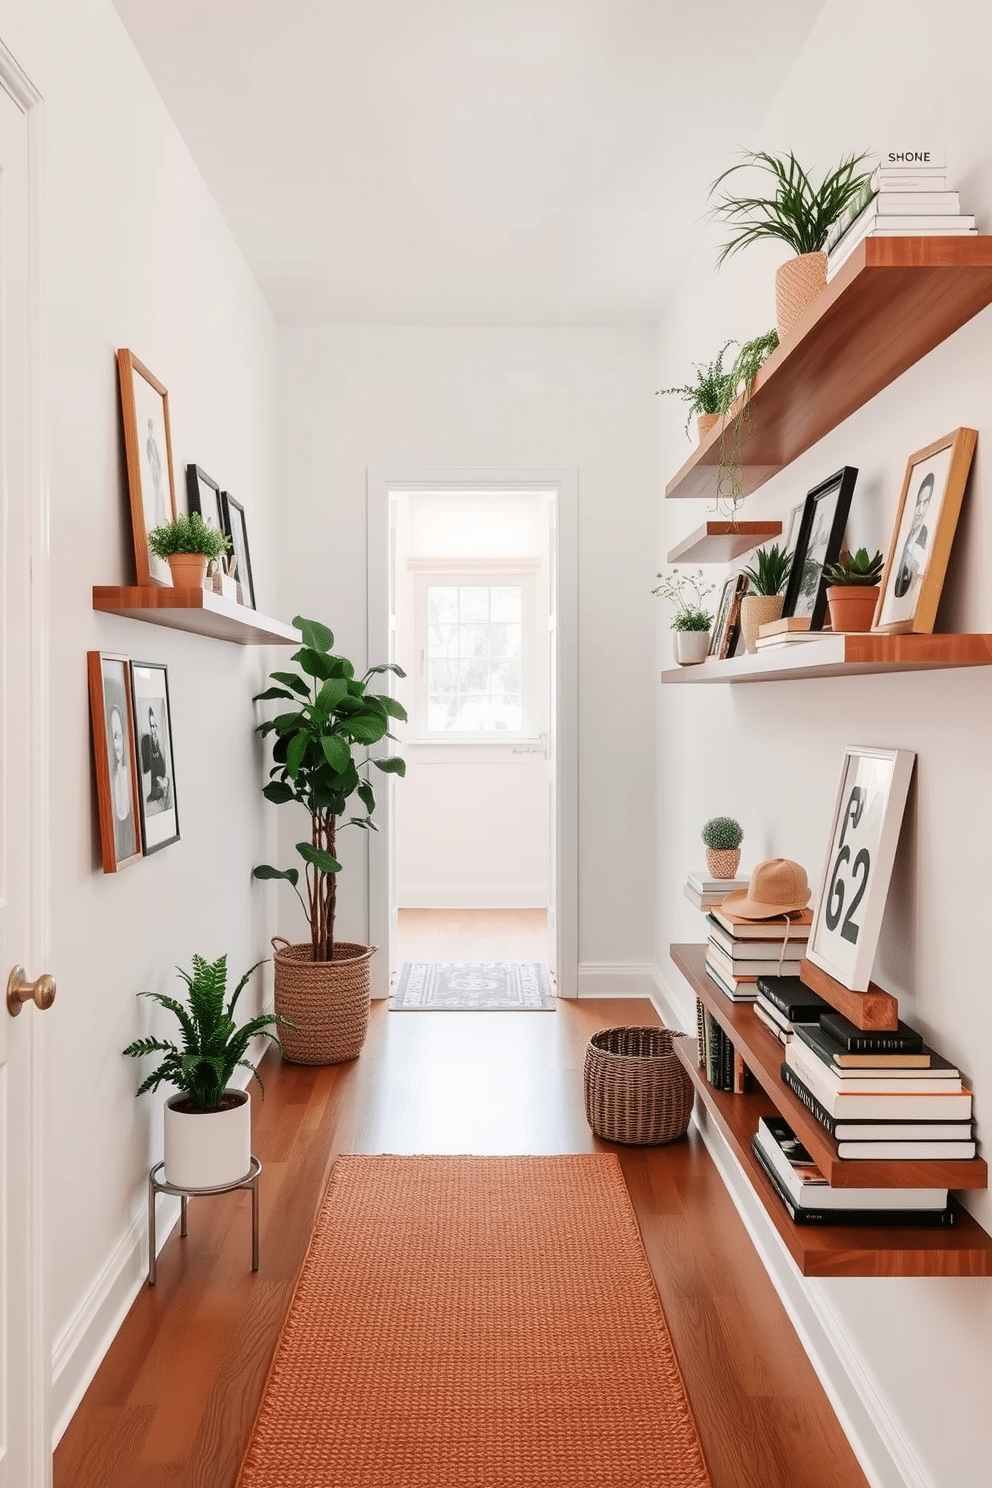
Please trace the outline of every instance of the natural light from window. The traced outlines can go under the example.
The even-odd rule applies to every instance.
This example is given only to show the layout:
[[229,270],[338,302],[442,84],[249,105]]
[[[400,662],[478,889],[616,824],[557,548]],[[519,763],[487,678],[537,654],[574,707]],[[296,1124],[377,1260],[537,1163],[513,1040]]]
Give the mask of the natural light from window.
[[427,585],[427,634],[426,657],[428,712],[428,727],[431,733],[520,733],[523,727],[522,663],[523,590],[521,584],[443,584]]

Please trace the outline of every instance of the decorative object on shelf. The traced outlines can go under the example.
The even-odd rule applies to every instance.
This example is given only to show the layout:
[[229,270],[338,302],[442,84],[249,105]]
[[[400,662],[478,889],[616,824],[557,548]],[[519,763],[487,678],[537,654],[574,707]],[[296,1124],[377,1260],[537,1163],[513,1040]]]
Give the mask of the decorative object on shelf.
[[933,629],[951,547],[977,439],[976,430],[962,427],[911,456],[908,463],[873,627],[888,634],[930,634]]
[[241,504],[227,492],[222,492],[225,531],[230,540],[232,553],[236,561],[233,575],[241,589],[239,602],[253,609],[256,605],[244,510]]
[[712,214],[731,225],[731,234],[718,252],[718,264],[755,241],[774,238],[787,244],[797,256],[778,268],[776,275],[776,309],[779,337],[785,338],[826,285],[826,243],[830,231],[849,205],[862,196],[871,174],[857,169],[867,158],[865,154],[847,156],[815,186],[792,152],[778,157],[763,151],[746,151],[739,162],[722,173],[709,188],[711,197],[739,170],[761,170],[773,177],[772,195],[735,197],[726,191],[716,199]]
[[128,658],[94,651],[87,653],[88,676],[103,868],[104,873],[114,873],[138,860],[142,854],[138,812],[138,781]]
[[[779,344],[778,332],[773,329],[742,344],[727,378],[724,390],[725,405],[718,411],[723,423],[719,444],[716,500],[717,510],[725,509],[732,517],[743,499],[742,449],[752,431],[751,412],[751,397],[758,372]],[[742,403],[732,419],[727,417],[738,396]]]
[[222,533],[226,532],[224,513],[223,494],[218,484],[198,465],[191,463],[186,466],[187,500],[189,513],[198,512],[206,524]]
[[687,435],[692,416],[696,414],[698,434],[701,442],[724,414],[732,400],[728,395],[728,376],[723,365],[725,355],[729,347],[735,343],[729,340],[724,343],[715,359],[708,364],[694,364],[696,377],[694,383],[657,390],[657,395],[676,395],[684,400],[689,410],[685,426]]
[[708,820],[702,828],[701,837],[706,849],[706,859],[709,870],[714,879],[734,879],[740,862],[740,846],[743,839],[743,828],[735,819],[725,816],[718,816]]
[[824,568],[838,560],[858,473],[857,468],[845,466],[809,491],[805,500],[782,612],[785,617],[809,617],[811,630],[818,631],[822,628],[827,606]]
[[724,912],[743,919],[758,920],[787,916],[803,910],[808,906],[811,894],[807,873],[801,864],[785,858],[776,858],[758,863],[752,872],[747,890],[733,892],[725,897],[722,907]]
[[915,756],[911,750],[851,746],[846,749],[829,842],[829,847],[807,952],[808,960],[848,989],[863,993],[868,987]]
[[639,1145],[665,1144],[686,1134],[693,1106],[693,1083],[673,1051],[672,1040],[685,1035],[658,1027],[610,1027],[593,1034],[587,1046],[584,1065],[584,1090],[587,1121],[595,1134],[609,1141]]
[[212,963],[194,954],[192,973],[176,968],[187,989],[185,1003],[160,993],[141,993],[175,1015],[182,1034],[181,1043],[153,1036],[136,1039],[123,1050],[125,1056],[139,1058],[153,1053],[164,1056],[138,1088],[137,1096],[166,1082],[178,1091],[165,1104],[165,1176],[168,1183],[188,1189],[213,1188],[247,1178],[251,1165],[250,1138],[250,1105],[247,1092],[228,1086],[237,1067],[247,1068],[257,1080],[257,1069],[245,1055],[254,1037],[265,1037],[281,1045],[271,1027],[285,1021],[272,1013],[260,1013],[237,1028],[234,1018],[238,998],[260,962],[246,972],[226,1003],[227,955]]
[[870,632],[879,594],[879,581],[884,561],[880,550],[871,558],[864,547],[852,555],[849,551],[842,551],[837,562],[824,567],[824,576],[827,582],[826,595],[830,611],[831,626],[834,632]]
[[167,669],[166,665],[133,662],[129,663],[139,774],[139,806],[143,852],[148,854],[180,840],[176,798],[172,732]]
[[784,597],[783,592],[791,572],[792,556],[787,550],[776,543],[770,547],[757,550],[755,563],[744,569],[751,590],[741,599],[741,631],[747,651],[752,654],[756,652],[759,627],[763,624],[779,619],[783,613]]
[[721,660],[733,655],[740,637],[740,616],[741,602],[747,591],[749,580],[745,573],[738,572],[730,575],[724,582],[710,639],[708,654],[710,658]]
[[225,557],[214,561],[210,578],[213,592],[234,602],[238,599],[238,584],[233,572],[237,562],[232,553]]
[[668,600],[675,608],[670,624],[675,636],[675,659],[681,665],[701,663],[705,660],[709,646],[709,634],[713,621],[713,613],[703,607],[703,602],[716,586],[707,583],[702,569],[688,575],[675,566],[668,575],[656,574],[661,581],[652,593]]
[[310,944],[275,944],[275,1009],[299,1027],[285,1035],[284,1052],[289,1061],[307,1064],[332,1064],[356,1057],[364,1042],[368,1024],[370,997],[369,961],[376,948],[335,939],[336,877],[342,866],[335,856],[337,829],[350,797],[356,792],[367,814],[346,822],[363,830],[377,830],[371,819],[376,800],[369,779],[358,771],[372,764],[385,774],[405,775],[405,763],[397,757],[353,759],[354,747],[367,749],[392,736],[390,719],[406,720],[406,711],[392,696],[366,692],[371,677],[385,672],[406,675],[395,663],[370,667],[360,681],[351,662],[330,652],[335,640],[327,626],[298,616],[292,620],[304,643],[292,658],[299,671],[270,673],[274,685],[256,696],[255,701],[278,701],[287,706],[276,718],[256,725],[260,735],[274,734],[273,763],[263,795],[274,804],[298,803],[310,816],[311,841],[298,843],[296,850],[303,861],[307,900],[299,893],[300,869],[260,865],[253,870],[256,879],[287,879],[297,894],[311,930]]
[[182,513],[169,522],[148,532],[148,548],[157,558],[167,560],[170,569],[173,588],[202,588],[205,584],[207,564],[221,557],[230,545],[230,540],[223,531],[208,524],[198,511]]
[[166,524],[177,516],[174,482],[167,388],[127,349],[122,347],[117,353],[137,580],[139,585],[170,584],[168,565],[149,548],[148,533],[152,528]]

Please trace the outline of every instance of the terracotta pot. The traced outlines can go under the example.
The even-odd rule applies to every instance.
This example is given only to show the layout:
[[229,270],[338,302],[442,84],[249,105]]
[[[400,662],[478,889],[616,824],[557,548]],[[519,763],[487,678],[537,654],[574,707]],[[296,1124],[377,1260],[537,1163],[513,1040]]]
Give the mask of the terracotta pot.
[[775,279],[777,328],[780,341],[784,341],[812,303],[826,286],[827,256],[824,251],[796,256],[778,268]]
[[713,879],[733,879],[736,875],[740,862],[741,852],[740,848],[732,849],[724,849],[706,848],[706,855],[707,866]]
[[701,414],[697,415],[697,427],[699,442],[702,443],[710,432],[720,422],[720,414]]
[[710,640],[710,630],[705,631],[678,631],[674,632],[675,644],[675,657],[678,665],[692,665],[705,661],[708,652]]
[[741,631],[748,653],[755,654],[757,647],[758,630],[760,626],[780,618],[784,604],[784,595],[762,595],[748,594],[742,599],[740,616]]
[[215,1111],[182,1110],[187,1097],[178,1092],[167,1100],[164,1112],[164,1152],[166,1181],[180,1188],[198,1189],[215,1188],[236,1182],[247,1175],[251,1166],[251,1129],[249,1096],[244,1090],[228,1089],[223,1093],[227,1105]]
[[313,962],[311,943],[291,944],[279,937],[272,939],[274,954],[274,1003],[276,1013],[298,1026],[278,1028],[285,1058],[291,1062],[310,1065],[329,1065],[353,1059],[359,1054],[366,1038],[370,1011],[370,960],[378,947],[336,940],[332,962]]
[[181,553],[169,555],[168,559],[174,588],[204,588],[208,560],[205,555]]
[[879,586],[850,585],[844,586],[833,585],[825,589],[830,612],[832,630],[836,632],[866,632],[871,630],[880,591]]

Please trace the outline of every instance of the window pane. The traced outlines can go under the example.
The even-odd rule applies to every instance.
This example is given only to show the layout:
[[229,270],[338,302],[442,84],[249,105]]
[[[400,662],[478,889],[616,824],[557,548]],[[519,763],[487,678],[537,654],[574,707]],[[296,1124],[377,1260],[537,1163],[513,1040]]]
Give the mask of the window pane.
[[428,728],[433,732],[440,732],[449,731],[456,726],[457,718],[455,703],[449,698],[430,695],[428,701]]
[[442,622],[458,622],[458,588],[453,586],[429,586],[427,592],[428,620],[430,624]]
[[459,593],[460,601],[460,619],[462,623],[469,622],[485,622],[489,620],[489,587],[483,585],[461,586]]
[[489,691],[490,682],[489,663],[485,660],[463,660],[458,663],[459,675],[459,691],[464,694],[471,693],[484,693]]
[[432,657],[457,657],[458,649],[459,627],[454,624],[440,624],[428,626],[428,655]]
[[428,688],[431,693],[453,693],[457,691],[458,685],[458,663],[454,661],[439,661],[429,660],[427,668],[427,676]]
[[523,731],[522,684],[523,588],[520,584],[427,585],[428,616],[426,656],[427,727],[431,732],[473,734]]
[[489,626],[480,624],[463,624],[460,628],[460,653],[462,657],[485,657],[489,655]]
[[495,661],[491,664],[492,688],[494,694],[519,694],[521,690],[521,666],[518,658],[511,658],[503,661]]
[[491,590],[491,620],[498,621],[520,622],[522,615],[522,591],[520,586],[494,586]]
[[522,629],[521,625],[503,624],[495,624],[489,627],[490,635],[490,655],[494,657],[519,657],[521,650],[521,635]]

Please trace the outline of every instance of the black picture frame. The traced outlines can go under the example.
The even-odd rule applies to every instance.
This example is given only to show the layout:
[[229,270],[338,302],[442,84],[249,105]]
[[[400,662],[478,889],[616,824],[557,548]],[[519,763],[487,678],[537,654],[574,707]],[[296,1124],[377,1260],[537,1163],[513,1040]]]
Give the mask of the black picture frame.
[[186,468],[187,501],[189,512],[199,512],[207,526],[226,533],[223,494],[218,484],[198,465],[191,463]]
[[132,661],[130,667],[138,775],[138,800],[143,852],[147,855],[180,840],[176,792],[172,721],[167,668],[164,664]]
[[845,466],[808,492],[805,502],[783,607],[783,616],[808,617],[813,631],[822,629],[827,606],[824,568],[836,562],[840,554],[858,471],[855,467]]
[[721,660],[733,656],[740,636],[740,617],[741,601],[748,588],[749,582],[746,573],[738,572],[728,576],[724,583],[718,604],[706,659]]
[[235,559],[234,576],[241,586],[243,604],[255,610],[256,604],[244,509],[241,504],[227,492],[222,492],[225,518],[225,532],[231,540],[231,553]]

